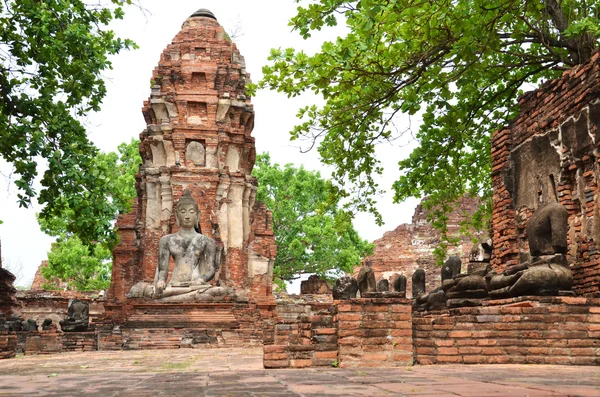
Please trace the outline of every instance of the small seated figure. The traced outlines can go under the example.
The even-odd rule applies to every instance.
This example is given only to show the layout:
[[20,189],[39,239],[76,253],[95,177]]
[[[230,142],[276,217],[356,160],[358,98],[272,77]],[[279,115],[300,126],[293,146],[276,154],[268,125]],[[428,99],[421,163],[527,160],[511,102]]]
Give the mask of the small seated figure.
[[413,273],[412,278],[412,296],[414,300],[416,298],[420,295],[426,293],[426,275],[424,269],[419,268]]
[[333,299],[338,300],[344,300],[356,298],[357,293],[359,289],[357,281],[352,277],[348,276],[344,276],[336,280],[334,286],[332,290]]
[[413,298],[415,301],[413,305],[415,309],[419,311],[428,310],[437,310],[441,309],[445,306],[446,298],[443,289],[439,287],[426,294],[426,275],[424,269],[418,269],[413,273],[412,280],[412,290]]
[[567,246],[568,212],[560,203],[547,203],[538,209],[530,218],[526,230],[530,249],[531,259],[498,275],[488,275],[486,279],[490,296],[495,298],[531,295],[558,295],[560,291],[570,291],[573,280],[572,274],[566,259]]
[[480,304],[480,299],[488,297],[487,288],[485,277],[491,270],[491,266],[489,264],[491,256],[491,239],[486,238],[473,245],[470,255],[470,261],[467,267],[468,270],[466,274],[462,273],[454,274],[452,278],[443,283],[443,288],[446,294],[448,307],[463,306],[470,306]]
[[34,332],[39,330],[39,327],[36,320],[32,319],[29,319],[22,321],[22,331],[32,332],[33,331]]
[[68,305],[68,316],[59,322],[62,332],[80,332],[87,331],[89,327],[89,303],[78,299],[70,299]]
[[[198,205],[187,190],[176,206],[176,220],[180,231],[161,237],[159,244],[159,260],[154,283],[140,282],[133,286],[127,297],[144,297],[158,299],[162,302],[183,302],[201,300],[207,297],[225,295],[229,292],[223,287],[213,287],[208,282],[214,278],[217,266],[218,249],[214,240],[197,232],[195,228],[198,224],[199,218]],[[167,284],[170,257],[174,258],[175,265],[170,279]]]
[[389,292],[389,280],[385,279],[386,278],[381,278],[377,283],[377,291],[380,292]]
[[370,266],[370,264],[368,261],[367,264],[361,268],[356,278],[361,296],[361,298],[365,298],[365,294],[372,292],[376,292],[377,290],[374,271]]
[[395,273],[391,278],[390,282],[392,290],[395,292],[406,294],[406,290],[407,280],[405,276],[397,273]]
[[42,324],[42,331],[48,331],[53,329],[56,330],[56,325],[54,324],[53,323],[52,319],[48,318],[45,318]]

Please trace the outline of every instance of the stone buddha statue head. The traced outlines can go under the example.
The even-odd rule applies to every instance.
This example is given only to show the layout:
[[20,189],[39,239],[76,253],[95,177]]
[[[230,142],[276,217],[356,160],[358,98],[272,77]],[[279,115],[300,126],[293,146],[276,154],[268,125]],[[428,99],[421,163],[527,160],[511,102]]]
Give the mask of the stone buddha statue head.
[[190,191],[186,190],[181,198],[178,202],[176,206],[176,221],[178,226],[183,229],[193,229],[197,232],[199,232],[199,218],[200,214],[198,208],[198,204],[191,195]]

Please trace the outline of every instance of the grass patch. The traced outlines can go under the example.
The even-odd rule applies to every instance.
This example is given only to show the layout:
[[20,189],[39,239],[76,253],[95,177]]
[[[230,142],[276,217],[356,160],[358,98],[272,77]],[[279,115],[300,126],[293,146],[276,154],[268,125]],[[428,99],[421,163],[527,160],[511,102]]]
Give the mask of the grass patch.
[[186,369],[190,367],[193,361],[185,361],[183,362],[175,363],[171,362],[167,362],[161,365],[161,369],[166,370],[182,370]]

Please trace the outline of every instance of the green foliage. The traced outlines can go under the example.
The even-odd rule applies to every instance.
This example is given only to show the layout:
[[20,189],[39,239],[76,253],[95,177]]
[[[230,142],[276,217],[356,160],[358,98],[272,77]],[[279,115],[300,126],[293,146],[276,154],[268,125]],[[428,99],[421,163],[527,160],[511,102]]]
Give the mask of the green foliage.
[[273,213],[273,225],[277,246],[277,255],[274,266],[275,281],[290,280],[302,273],[314,273],[325,277],[328,270],[339,270],[349,272],[360,263],[362,257],[372,253],[373,245],[360,238],[353,226],[347,213],[339,209],[339,199],[332,195],[330,182],[322,179],[319,172],[313,172],[287,164],[282,168],[277,164],[271,164],[270,154],[259,154],[252,174],[258,179],[257,200],[264,202]]
[[[114,19],[123,19],[123,5],[131,4],[131,0],[112,0],[103,6],[101,1],[94,4],[76,0],[10,0],[0,3],[0,44],[3,50],[0,54],[0,156],[14,166],[19,205],[28,206],[37,194],[40,203],[45,204],[39,218],[48,219],[59,216],[68,208],[79,212],[80,219],[72,230],[78,232],[83,240],[109,235],[112,228],[110,224],[92,224],[87,220],[105,217],[105,207],[89,197],[96,190],[97,180],[93,160],[98,151],[88,139],[84,128],[77,118],[91,111],[97,111],[106,93],[102,72],[112,67],[108,57],[122,50],[136,47],[132,41],[119,39],[106,26]],[[39,171],[38,163],[48,165],[41,179],[42,190],[34,191],[33,183]]]
[[[293,97],[309,90],[322,96],[325,101],[323,106],[307,106],[299,110],[300,123],[291,133],[292,139],[307,138],[317,145],[323,162],[334,167],[333,179],[340,197],[349,197],[358,210],[369,210],[382,222],[372,199],[379,189],[372,176],[382,173],[381,165],[375,155],[375,145],[399,137],[399,133],[394,124],[396,116],[422,114],[423,122],[415,136],[419,145],[407,159],[399,161],[401,176],[393,185],[396,202],[411,197],[430,196],[426,203],[443,234],[445,230],[446,216],[458,198],[466,193],[482,196],[484,204],[471,223],[481,229],[490,213],[491,189],[490,138],[492,132],[509,121],[518,111],[517,100],[525,84],[538,84],[541,80],[555,78],[568,68],[589,60],[600,36],[600,1],[564,0],[517,1],[513,0],[458,0],[454,1],[380,0],[343,1],[339,0],[315,0],[300,8],[289,24],[306,39],[313,31],[345,21],[349,32],[335,41],[323,43],[321,51],[313,55],[291,49],[273,49],[258,88],[268,87]],[[258,87],[249,86],[250,94]]]
[[110,284],[111,266],[110,260],[112,254],[107,248],[100,244],[96,244],[93,248],[84,244],[78,237],[74,236],[67,238],[63,236],[53,243],[51,251],[48,254],[48,266],[41,269],[43,277],[49,280],[55,277],[68,284],[68,289],[82,291],[107,289]]
[[[104,153],[100,152],[91,160],[92,172],[97,180],[94,190],[88,192],[86,201],[82,202],[75,209],[66,205],[58,216],[51,218],[37,217],[42,230],[49,235],[58,236],[57,242],[53,244],[48,255],[48,267],[42,269],[42,275],[48,280],[60,280],[67,283],[70,289],[83,290],[96,290],[108,288],[110,282],[111,266],[111,251],[117,243],[117,237],[113,224],[119,213],[124,213],[130,210],[132,199],[136,196],[135,183],[135,176],[141,163],[138,140],[133,139],[128,143],[122,143],[118,148],[118,154],[114,152]],[[95,214],[85,210],[86,203],[103,209]],[[44,289],[58,289],[57,284],[50,282],[43,285]],[[83,233],[80,229],[81,225],[89,225],[92,229]],[[107,230],[103,233],[99,233],[100,230]]]
[[[71,200],[72,198],[62,195],[55,199],[60,201],[61,212],[54,212],[52,217],[37,216],[42,231],[53,236],[63,235],[69,237],[76,234],[85,245],[103,244],[106,248],[112,249],[118,240],[113,225],[119,213],[125,213],[130,210],[132,199],[136,196],[135,183],[135,176],[141,163],[141,158],[139,154],[139,143],[138,139],[133,139],[128,143],[122,143],[118,148],[118,153],[114,152],[104,153],[99,151],[90,161],[90,167],[89,174],[96,179],[92,190],[85,191],[83,200]],[[90,206],[96,209],[91,211]]]

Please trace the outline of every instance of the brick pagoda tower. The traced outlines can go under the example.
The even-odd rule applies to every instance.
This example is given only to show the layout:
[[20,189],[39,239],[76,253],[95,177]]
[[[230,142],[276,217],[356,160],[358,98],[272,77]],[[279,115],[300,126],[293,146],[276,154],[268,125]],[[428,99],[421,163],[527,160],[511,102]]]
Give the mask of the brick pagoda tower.
[[137,281],[153,281],[158,260],[158,247],[160,236],[177,231],[174,214],[174,206],[187,188],[199,204],[201,233],[215,239],[223,252],[221,265],[213,282],[231,287],[237,295],[259,300],[271,297],[272,269],[276,248],[271,226],[272,216],[265,206],[255,201],[257,181],[251,174],[255,159],[255,143],[251,134],[254,124],[253,106],[245,94],[245,86],[249,79],[244,59],[210,11],[201,8],[184,22],[181,30],[163,52],[152,76],[150,98],[144,103],[143,112],[147,127],[140,135],[140,151],[143,161],[137,181],[137,200],[131,213],[120,217],[117,224],[121,241],[114,251],[112,282],[108,296],[109,303],[127,302],[127,293]]

